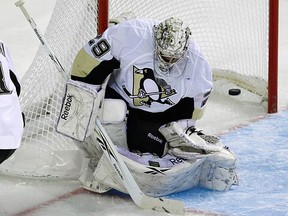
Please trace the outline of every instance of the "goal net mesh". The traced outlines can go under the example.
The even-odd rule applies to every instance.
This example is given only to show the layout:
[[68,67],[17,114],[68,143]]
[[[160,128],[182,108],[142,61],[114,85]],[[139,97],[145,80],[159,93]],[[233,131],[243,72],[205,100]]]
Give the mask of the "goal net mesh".
[[[199,43],[203,53],[207,58],[213,69],[215,79],[225,79],[262,97],[267,99],[268,61],[269,0],[174,0],[165,1],[145,0],[109,0],[109,17],[115,17],[122,13],[132,11],[138,18],[149,18],[162,20],[171,16],[177,16],[190,26],[192,33],[192,39]],[[26,117],[26,124],[21,145],[12,157],[1,165],[0,172],[9,174],[29,177],[57,179],[77,179],[83,155],[71,139],[65,137],[55,132],[55,126],[61,105],[65,82],[42,46],[40,46],[31,65],[21,81],[22,85],[21,105]],[[58,0],[53,11],[49,24],[44,35],[51,48],[65,69],[69,72],[74,58],[77,52],[87,41],[96,36],[97,32],[98,2],[94,0]]]

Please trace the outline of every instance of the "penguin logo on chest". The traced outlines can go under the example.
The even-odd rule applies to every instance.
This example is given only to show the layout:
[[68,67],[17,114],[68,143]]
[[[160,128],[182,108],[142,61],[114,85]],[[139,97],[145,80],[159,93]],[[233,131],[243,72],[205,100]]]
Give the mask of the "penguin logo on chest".
[[[149,68],[146,68],[140,69],[135,66],[133,66],[133,86],[132,93],[131,93],[127,90],[125,86],[123,86],[123,89],[128,96],[133,99],[133,102],[135,106],[145,106],[150,107],[152,103],[156,102],[159,103],[163,104],[174,105],[174,101],[173,103],[169,97],[170,96],[176,94],[176,90],[171,88],[168,84],[163,86],[160,86],[156,81],[153,70]],[[163,79],[162,82],[166,82]]]

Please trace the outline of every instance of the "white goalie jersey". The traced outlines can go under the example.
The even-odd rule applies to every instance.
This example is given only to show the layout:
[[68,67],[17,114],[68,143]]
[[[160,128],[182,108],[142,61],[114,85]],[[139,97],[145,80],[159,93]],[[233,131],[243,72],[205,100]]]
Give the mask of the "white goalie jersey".
[[[146,19],[133,19],[126,22],[110,27],[101,35],[88,42],[83,48],[90,58],[95,60],[96,69],[84,71],[84,73],[89,73],[90,76],[97,79],[97,74],[91,76],[91,73],[97,73],[101,71],[100,66],[105,60],[112,63],[105,66],[106,71],[114,71],[111,75],[109,86],[115,90],[128,102],[130,107],[154,113],[157,112],[162,112],[170,108],[184,98],[194,98],[196,109],[201,109],[205,104],[207,100],[207,96],[212,88],[212,71],[207,61],[202,54],[199,47],[195,42],[191,41],[188,51],[187,56],[184,57],[170,68],[167,76],[163,74],[157,66],[157,61],[155,50],[155,42],[153,32],[153,28],[158,22]],[[75,71],[71,75],[84,76],[82,71]],[[115,59],[121,64],[116,66],[111,61]],[[87,64],[88,57],[85,60]]]

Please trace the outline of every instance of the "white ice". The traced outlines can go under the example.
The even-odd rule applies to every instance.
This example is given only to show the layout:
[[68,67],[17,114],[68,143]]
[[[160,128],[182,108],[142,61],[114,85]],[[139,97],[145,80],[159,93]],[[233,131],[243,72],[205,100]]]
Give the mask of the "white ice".
[[[288,156],[287,148],[288,126],[284,119],[288,119],[287,110],[287,98],[288,66],[287,62],[288,56],[288,0],[280,0],[279,71],[279,114],[266,115],[264,108],[255,104],[239,102],[214,94],[209,102],[205,116],[200,122],[198,126],[208,132],[219,134],[223,140],[238,156],[239,162],[240,186],[223,193],[213,192],[197,188],[193,190],[169,196],[173,198],[183,200],[187,209],[186,215],[265,215],[288,216],[288,210],[288,170],[287,166]],[[129,196],[114,192],[100,195],[82,190],[78,181],[47,181],[6,176],[0,174],[0,216],[20,216],[33,215],[42,216],[51,215],[68,216],[117,215],[166,215],[151,211],[139,209],[131,200]],[[21,77],[26,72],[32,61],[39,46],[39,42],[20,10],[16,8],[13,0],[0,0],[0,40],[5,41],[10,49],[16,67]],[[45,33],[56,0],[27,0],[26,5],[41,31]]]

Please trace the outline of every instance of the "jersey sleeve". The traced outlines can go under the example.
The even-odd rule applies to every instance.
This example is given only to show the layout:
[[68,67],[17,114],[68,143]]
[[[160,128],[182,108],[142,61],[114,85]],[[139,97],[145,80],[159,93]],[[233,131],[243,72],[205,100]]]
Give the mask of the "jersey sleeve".
[[205,108],[211,92],[211,88],[210,91],[205,92],[207,93],[202,93],[194,97],[194,105],[195,105],[192,117],[193,120],[197,120],[201,118],[202,118],[203,114],[204,114]]
[[143,29],[146,29],[147,24],[140,21],[135,20],[131,20],[109,27],[103,34],[96,37],[83,46],[82,48],[78,53],[75,59],[73,64],[71,73],[72,79],[82,81],[87,83],[99,85],[105,80],[105,78],[115,70],[120,68],[120,62],[123,57],[131,52],[137,48],[143,39]]
[[20,94],[20,84],[17,79],[13,63],[8,50],[4,43],[0,41],[0,141],[0,149],[15,149],[20,146],[24,123],[23,122],[21,110],[18,94]]
[[[96,37],[83,46],[81,50],[78,53],[73,63],[71,75],[72,79],[80,81],[91,84],[99,85],[102,84],[107,76],[120,67],[120,61],[119,51],[120,47],[124,44],[123,40],[121,24],[118,24],[107,29],[103,34]],[[116,37],[118,33],[120,36]]]
[[196,64],[194,70],[193,83],[194,84],[190,85],[189,95],[194,98],[194,104],[193,119],[196,120],[200,119],[203,115],[205,110],[206,105],[213,87],[212,76],[212,70],[209,64],[206,59],[202,56],[200,52],[199,51],[197,57],[195,60]]
[[111,46],[104,34],[91,40],[85,45],[80,50],[77,54],[72,65],[71,76],[73,80],[81,81],[85,83],[97,85],[101,85],[109,74],[110,74],[116,69],[120,67],[120,62],[112,56],[111,51]]

